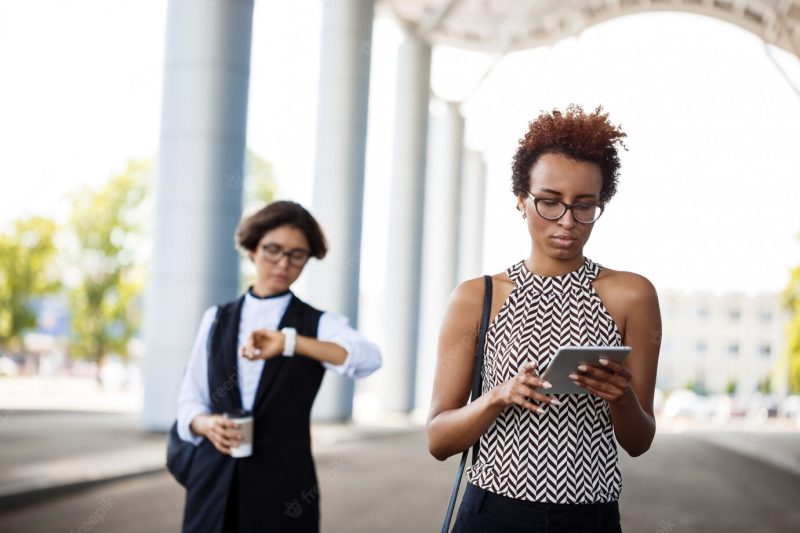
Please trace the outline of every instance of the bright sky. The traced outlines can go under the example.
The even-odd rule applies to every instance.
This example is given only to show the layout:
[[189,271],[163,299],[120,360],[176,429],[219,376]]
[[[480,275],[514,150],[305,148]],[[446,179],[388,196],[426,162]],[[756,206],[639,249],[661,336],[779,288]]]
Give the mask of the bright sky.
[[[509,191],[510,162],[517,140],[540,110],[575,102],[590,108],[602,103],[629,135],[618,192],[596,227],[586,255],[608,267],[638,272],[650,278],[659,289],[777,291],[785,285],[791,266],[800,264],[800,242],[794,239],[800,228],[800,160],[796,155],[800,129],[800,99],[771,62],[760,39],[736,27],[710,18],[674,13],[653,13],[609,21],[554,46],[508,55],[463,108],[467,121],[467,145],[484,150],[489,166],[484,270],[496,272],[527,254],[527,239]],[[0,226],[22,214],[41,213],[64,219],[67,206],[63,196],[84,184],[100,184],[130,158],[154,156],[158,147],[166,1],[39,0],[0,3],[0,68],[4,81],[0,90]],[[312,194],[321,10],[319,1],[271,2],[256,1],[247,144],[274,163],[282,195],[310,205]],[[366,181],[364,291],[375,294],[384,286],[396,55],[401,33],[392,20],[378,17],[374,26],[370,114]],[[480,54],[437,48],[434,54],[432,89],[443,98],[460,100],[469,94],[490,60]],[[800,63],[782,50],[772,51],[795,84],[800,86]]]

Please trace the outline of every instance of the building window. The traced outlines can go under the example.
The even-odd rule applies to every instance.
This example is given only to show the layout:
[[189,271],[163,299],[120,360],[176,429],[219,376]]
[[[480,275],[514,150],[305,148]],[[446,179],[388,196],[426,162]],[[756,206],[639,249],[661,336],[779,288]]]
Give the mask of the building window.
[[729,309],[728,312],[728,319],[735,322],[740,320],[740,318],[741,314],[739,309]]
[[734,342],[735,343],[730,343],[728,346],[728,354],[731,356],[737,356],[739,352],[739,344]]
[[707,318],[708,316],[708,308],[705,306],[701,306],[696,309],[696,314],[698,318],[703,319]]
[[769,323],[772,319],[772,312],[769,310],[761,310],[758,315],[761,322],[765,323]]
[[759,347],[759,355],[765,358],[769,357],[771,353],[771,345],[768,343],[762,343]]

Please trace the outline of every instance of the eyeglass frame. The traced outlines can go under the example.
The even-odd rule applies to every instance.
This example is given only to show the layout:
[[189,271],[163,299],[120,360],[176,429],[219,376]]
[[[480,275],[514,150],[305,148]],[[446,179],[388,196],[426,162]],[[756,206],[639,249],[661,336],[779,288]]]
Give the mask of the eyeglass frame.
[[[298,268],[303,268],[311,257],[311,250],[306,248],[294,248],[287,250],[277,243],[272,242],[263,244],[259,247],[264,254],[266,260],[273,264],[278,264],[286,257],[289,265]],[[306,253],[306,256],[302,263],[297,264],[290,254],[299,251]],[[274,246],[278,247],[277,255],[277,259],[273,259],[269,257],[270,252],[266,248],[270,246]]]
[[[543,198],[534,196],[532,192],[527,191],[527,195],[533,200],[535,210],[538,215],[546,220],[554,221],[558,221],[565,215],[568,210],[570,211],[574,220],[579,223],[584,224],[592,224],[598,220],[604,211],[604,206],[602,203],[598,204],[586,203],[575,203],[571,204],[552,198]],[[538,207],[538,203],[544,200],[559,203],[564,209],[561,215],[555,218],[548,218],[541,214]],[[584,222],[577,219],[573,210],[572,209],[581,206],[592,206],[600,209],[600,213],[591,222]]]

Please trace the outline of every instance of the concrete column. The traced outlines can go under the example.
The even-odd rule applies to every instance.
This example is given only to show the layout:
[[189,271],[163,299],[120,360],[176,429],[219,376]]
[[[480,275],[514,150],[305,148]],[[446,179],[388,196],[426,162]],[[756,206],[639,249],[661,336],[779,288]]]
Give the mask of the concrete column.
[[175,417],[177,394],[203,311],[210,306],[234,298],[238,292],[239,256],[233,245],[233,234],[241,215],[253,1],[169,0],[168,12],[161,128],[157,171],[154,246],[145,305],[144,328],[146,347],[144,408],[142,414],[142,427],[154,430],[167,429]]
[[[309,285],[310,303],[324,310],[344,314],[355,325],[358,320],[360,255],[369,86],[371,40],[374,10],[374,0],[324,0],[323,14],[313,209],[313,214],[318,218],[329,241],[330,253],[322,262],[309,264]],[[328,372],[311,413],[315,420],[343,420],[351,417],[354,385],[352,380]]]
[[439,330],[450,294],[458,282],[457,277],[459,237],[459,219],[461,211],[462,188],[461,184],[464,134],[464,122],[457,103],[449,102],[440,105],[438,111],[432,114],[429,147],[429,162],[427,169],[425,208],[425,226],[431,230],[425,232],[423,240],[423,255],[419,342],[417,351],[418,357],[416,380],[415,409],[426,414],[429,406],[436,363]]
[[484,231],[484,219],[486,192],[486,165],[481,152],[467,150],[464,154],[463,162],[461,208],[459,228],[458,274],[457,279],[461,281],[483,275],[482,267]]
[[399,50],[394,150],[392,166],[391,202],[388,240],[389,244],[385,304],[384,368],[381,372],[383,409],[387,411],[408,413],[413,407],[418,325],[424,194],[431,59],[431,46],[409,32]]

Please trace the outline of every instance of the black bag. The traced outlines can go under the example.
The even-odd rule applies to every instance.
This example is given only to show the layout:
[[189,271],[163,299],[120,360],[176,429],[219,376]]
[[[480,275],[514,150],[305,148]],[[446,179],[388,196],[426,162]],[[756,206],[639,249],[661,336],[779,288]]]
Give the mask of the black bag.
[[[195,452],[197,448],[193,443],[182,440],[178,434],[177,429],[177,419],[172,425],[168,433],[167,442],[166,467],[178,483],[185,487],[190,473]],[[211,349],[211,342],[214,335],[219,317],[219,313],[222,306],[217,306],[217,313],[209,331],[207,342],[207,355],[210,359]]]
[[167,439],[167,452],[166,467],[178,483],[185,487],[189,475],[194,454],[196,447],[193,443],[184,441],[179,436],[177,430],[177,421],[175,421],[170,428]]
[[[481,373],[486,334],[488,327],[489,317],[492,299],[492,277],[485,274],[484,278],[485,290],[482,314],[479,333],[474,362],[471,399],[472,402],[481,395],[482,384]],[[458,494],[469,449],[463,452],[460,462],[456,478],[442,527],[442,533],[449,533],[453,513]],[[472,465],[476,462],[478,454],[480,439],[478,439],[472,447]]]

